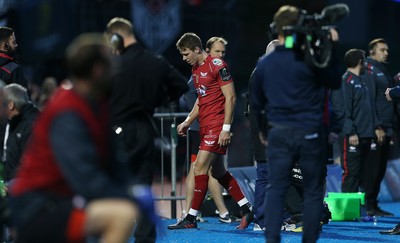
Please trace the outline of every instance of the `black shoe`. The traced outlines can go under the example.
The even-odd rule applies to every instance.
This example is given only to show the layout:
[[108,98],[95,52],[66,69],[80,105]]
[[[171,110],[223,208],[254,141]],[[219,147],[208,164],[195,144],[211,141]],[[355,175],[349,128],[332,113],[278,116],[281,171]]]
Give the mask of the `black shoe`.
[[328,224],[330,219],[332,219],[332,215],[327,204],[324,203],[324,207],[323,214],[321,221],[324,224]]
[[243,215],[240,223],[236,228],[237,229],[246,229],[249,225],[249,224],[253,222],[254,218],[254,214],[253,212],[249,212],[249,213]]
[[197,228],[197,222],[192,222],[188,220],[186,218],[184,219],[183,220],[178,222],[178,223],[171,225],[168,226],[168,229],[172,230],[181,229],[186,229]]
[[395,227],[389,230],[383,231],[379,231],[380,234],[393,235],[400,235],[400,224],[397,224]]
[[367,215],[370,216],[374,216],[378,217],[385,216],[394,216],[394,214],[383,210],[378,207],[376,208],[371,210],[367,210]]
[[219,216],[219,221],[223,223],[229,223],[227,224],[234,222],[240,222],[241,220],[242,219],[238,218],[235,216],[231,214],[228,214],[224,217]]
[[290,224],[297,224],[298,222],[302,222],[302,214],[294,214],[288,218],[284,220],[285,223]]

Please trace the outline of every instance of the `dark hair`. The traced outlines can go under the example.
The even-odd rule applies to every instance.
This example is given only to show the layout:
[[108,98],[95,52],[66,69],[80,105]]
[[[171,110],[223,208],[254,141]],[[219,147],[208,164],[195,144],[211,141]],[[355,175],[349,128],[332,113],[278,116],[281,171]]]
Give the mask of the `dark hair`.
[[365,60],[365,53],[363,50],[357,49],[350,49],[350,50],[346,52],[344,59],[346,67],[349,68],[353,68],[357,66],[360,60],[363,61]]
[[386,39],[380,38],[379,38],[372,40],[368,45],[368,50],[369,52],[373,50],[375,46],[379,43],[387,44],[388,43],[384,40]]
[[132,35],[133,33],[133,28],[132,24],[129,20],[119,17],[115,17],[108,22],[106,31],[106,35],[111,35],[115,33],[121,33],[127,35]]
[[283,35],[285,31],[281,28],[284,26],[291,26],[296,25],[297,21],[298,21],[299,15],[300,10],[297,7],[289,5],[283,5],[285,6],[281,6],[275,14],[273,19],[277,33]]
[[94,65],[100,63],[105,65],[110,66],[110,59],[107,53],[108,47],[105,41],[103,36],[99,33],[92,33],[88,34],[83,34],[75,38],[72,43],[68,46],[66,51],[67,65],[71,74],[75,77],[80,78],[89,78],[91,74]]
[[203,49],[200,37],[198,36],[194,33],[188,32],[189,33],[185,33],[177,42],[176,45],[178,50],[189,49],[193,51],[194,51],[196,47],[200,48],[202,51]]
[[8,41],[8,40],[13,33],[14,33],[14,30],[12,28],[6,27],[0,27],[0,42]]
[[221,37],[212,37],[207,41],[206,46],[206,48],[211,49],[212,45],[216,42],[220,42],[225,45],[229,44],[227,43],[229,42],[225,39]]

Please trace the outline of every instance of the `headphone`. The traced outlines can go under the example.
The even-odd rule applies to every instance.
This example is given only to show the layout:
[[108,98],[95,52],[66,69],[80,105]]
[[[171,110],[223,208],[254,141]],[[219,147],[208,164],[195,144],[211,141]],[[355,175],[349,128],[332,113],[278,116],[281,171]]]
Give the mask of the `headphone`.
[[116,33],[113,33],[110,38],[110,42],[112,47],[116,50],[120,52],[122,52],[124,48],[124,42],[123,38],[120,34]]

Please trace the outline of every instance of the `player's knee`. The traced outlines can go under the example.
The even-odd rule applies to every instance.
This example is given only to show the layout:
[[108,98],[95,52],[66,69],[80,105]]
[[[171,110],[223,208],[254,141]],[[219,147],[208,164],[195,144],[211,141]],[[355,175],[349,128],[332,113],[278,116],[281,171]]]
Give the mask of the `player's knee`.
[[196,163],[193,168],[193,172],[195,176],[201,175],[205,175],[208,174],[208,170],[209,169],[205,168],[204,163]]
[[121,220],[127,222],[134,222],[138,216],[139,212],[136,205],[126,200],[127,201],[122,201],[118,204],[115,205],[115,217],[119,220]]

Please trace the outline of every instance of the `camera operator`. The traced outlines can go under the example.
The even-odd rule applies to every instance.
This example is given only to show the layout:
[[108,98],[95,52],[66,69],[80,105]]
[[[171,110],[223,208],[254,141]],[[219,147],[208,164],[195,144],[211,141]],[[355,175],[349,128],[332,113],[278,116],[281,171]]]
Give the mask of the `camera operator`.
[[[324,165],[323,154],[325,147],[322,123],[325,87],[336,89],[340,87],[340,76],[335,64],[332,59],[325,68],[320,68],[308,64],[303,56],[289,48],[287,44],[291,39],[284,30],[289,26],[296,26],[302,13],[297,7],[286,5],[280,8],[274,15],[274,20],[280,44],[270,55],[265,56],[258,62],[254,76],[252,103],[253,110],[260,120],[262,108],[266,109],[266,119],[270,127],[268,134],[267,158],[269,165],[269,184],[267,190],[265,213],[266,238],[268,242],[280,242],[280,234],[283,215],[283,208],[286,192],[291,182],[291,171],[296,160],[303,174],[304,192],[304,219],[303,242],[315,242],[319,236],[321,210],[315,210],[321,208],[323,201],[323,193]],[[324,33],[333,40],[338,40],[337,31],[332,30]]]

